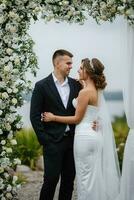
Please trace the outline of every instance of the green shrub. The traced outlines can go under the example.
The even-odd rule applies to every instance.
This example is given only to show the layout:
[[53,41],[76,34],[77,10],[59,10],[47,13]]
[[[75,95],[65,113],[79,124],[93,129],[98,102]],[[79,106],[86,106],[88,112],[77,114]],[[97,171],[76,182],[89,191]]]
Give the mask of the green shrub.
[[125,114],[121,117],[117,117],[117,115],[114,119],[114,122],[112,124],[114,132],[115,138],[117,149],[119,159],[120,167],[121,168],[122,168],[122,164],[123,158],[124,149],[128,133],[129,130],[126,119]]
[[24,164],[30,166],[31,169],[35,169],[36,167],[36,162],[40,155],[42,155],[42,149],[33,130],[32,128],[27,129],[25,128],[18,132],[17,132],[16,136],[17,144],[15,147],[14,152],[17,157],[19,157],[23,165]]

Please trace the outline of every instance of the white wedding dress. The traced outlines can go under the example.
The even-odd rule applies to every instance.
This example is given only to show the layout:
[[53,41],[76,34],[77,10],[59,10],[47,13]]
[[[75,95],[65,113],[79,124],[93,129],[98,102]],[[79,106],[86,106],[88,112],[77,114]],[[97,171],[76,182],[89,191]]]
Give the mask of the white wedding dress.
[[[107,106],[103,105],[104,101],[103,97],[101,101],[101,106],[97,107],[97,106],[88,105],[84,116],[81,122],[77,125],[76,125],[74,141],[74,156],[76,172],[77,190],[78,200],[117,200],[119,192],[119,176],[118,161],[112,129],[111,122],[107,122],[108,116],[104,114]],[[102,128],[97,131],[93,130],[92,125],[93,127],[93,121],[98,120],[101,115],[103,123],[102,124],[103,128]],[[73,99],[73,105],[76,109],[77,104],[77,100]]]
[[[97,119],[99,110],[97,106],[88,105],[86,112],[81,122],[77,125],[75,130],[74,147],[74,155],[76,171],[77,186],[78,200],[106,200],[105,193],[104,183],[102,175],[102,142],[103,144],[102,136],[101,132],[92,130],[93,121]],[[76,107],[77,103],[77,99],[74,99],[73,102],[74,107]]]

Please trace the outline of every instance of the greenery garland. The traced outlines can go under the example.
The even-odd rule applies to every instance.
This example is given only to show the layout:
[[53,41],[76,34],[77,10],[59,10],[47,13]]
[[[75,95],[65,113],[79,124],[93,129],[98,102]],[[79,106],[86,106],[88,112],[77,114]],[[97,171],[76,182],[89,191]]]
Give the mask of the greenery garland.
[[57,22],[66,21],[69,23],[76,23],[83,24],[87,17],[87,14],[95,19],[99,23],[102,21],[113,21],[117,15],[123,15],[132,26],[134,23],[134,0],[129,1],[125,0],[55,0],[0,0],[0,139],[1,137],[0,146],[0,200],[13,199],[17,199],[17,189],[20,185],[17,177],[14,173],[16,166],[22,162],[19,159],[12,156],[14,145],[16,145],[15,134],[17,130],[21,129],[22,125],[21,118],[16,112],[17,108],[23,105],[23,93],[31,89],[31,82],[26,77],[26,73],[29,72],[36,76],[36,71],[38,67],[37,62],[37,58],[33,50],[34,42],[27,32],[29,28],[31,19],[38,20],[39,15],[47,22],[53,20]]

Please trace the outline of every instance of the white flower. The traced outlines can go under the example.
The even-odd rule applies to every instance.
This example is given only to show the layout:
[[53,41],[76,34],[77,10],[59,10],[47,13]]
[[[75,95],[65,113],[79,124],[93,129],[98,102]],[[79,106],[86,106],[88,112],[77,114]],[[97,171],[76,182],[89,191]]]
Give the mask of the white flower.
[[6,167],[11,165],[10,160],[9,162],[9,158],[5,157],[3,158],[1,158],[1,167],[6,168]]
[[5,150],[4,152],[3,150],[1,153],[1,156],[5,156],[6,154]]
[[17,158],[14,159],[14,164],[16,165],[20,165],[21,164],[21,160]]
[[128,16],[130,15],[130,16],[134,14],[134,12],[133,8],[129,8],[131,9],[126,10],[125,14]]
[[20,61],[19,57],[16,57],[14,61],[15,65],[20,65]]
[[7,137],[10,141],[13,137],[13,134],[11,133],[9,133]]
[[7,54],[10,55],[13,53],[13,50],[9,48],[7,48],[6,51]]
[[10,143],[13,145],[17,145],[17,141],[15,139],[11,139],[13,140],[10,140]]
[[106,9],[107,7],[106,3],[102,1],[101,0],[100,5],[101,9]]
[[0,189],[2,190],[4,188],[4,184],[0,183]]
[[2,129],[0,129],[0,135],[4,134],[3,133]]
[[126,6],[118,6],[117,9],[119,12],[124,13],[125,7]]
[[2,10],[6,9],[6,4],[2,3],[0,5],[0,10]]
[[1,140],[1,144],[4,145],[6,144],[6,141],[5,140]]
[[17,176],[13,176],[13,182],[15,183],[18,179],[18,177]]
[[15,26],[11,26],[9,29],[10,32],[12,33],[16,33],[17,31],[17,27]]
[[2,115],[3,111],[1,109],[0,112],[0,117]]
[[17,111],[15,110],[17,109],[13,106],[10,106],[10,110],[13,112]]
[[11,125],[9,123],[5,123],[5,127],[7,131],[10,131],[11,129]]
[[8,95],[9,94],[13,93],[12,92],[12,89],[11,88],[7,88]]
[[11,192],[12,188],[12,186],[8,184],[7,187],[7,191],[10,192]]
[[11,67],[8,65],[4,67],[4,71],[6,72],[10,72],[11,71]]
[[13,88],[13,93],[17,93],[18,92],[18,88]]
[[12,151],[13,153],[12,148],[6,148],[6,152],[8,153],[12,153]]
[[4,172],[4,168],[0,167],[0,173],[3,173]]
[[14,98],[13,97],[12,102],[15,106],[16,105],[18,101],[16,100],[18,99]]
[[16,126],[17,130],[18,129],[22,128],[22,124],[21,123],[17,123]]
[[19,184],[16,186],[18,190],[19,189],[21,188],[21,184]]
[[13,73],[17,75],[18,73],[19,75],[19,70],[15,68],[15,69],[12,70]]
[[7,180],[9,177],[10,177],[8,173],[6,172],[5,171],[4,176]]
[[6,198],[4,197],[2,197],[1,200],[6,200]]
[[3,133],[2,129],[0,129],[0,135],[4,134]]
[[8,199],[12,199],[12,197],[13,197],[11,193],[6,193],[7,200]]
[[0,16],[0,23],[1,25],[4,21],[4,16]]
[[3,179],[1,177],[0,180],[0,184],[3,183]]

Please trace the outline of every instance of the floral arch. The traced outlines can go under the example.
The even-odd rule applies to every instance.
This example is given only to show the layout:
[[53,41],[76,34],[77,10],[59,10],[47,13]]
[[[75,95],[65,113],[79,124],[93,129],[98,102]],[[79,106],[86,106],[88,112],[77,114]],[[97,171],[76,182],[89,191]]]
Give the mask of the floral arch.
[[31,89],[31,82],[25,78],[25,73],[30,72],[35,75],[38,68],[36,55],[33,51],[34,42],[27,32],[29,28],[31,19],[38,20],[39,15],[47,22],[54,20],[57,22],[66,21],[69,23],[78,23],[82,25],[88,15],[93,17],[98,24],[102,21],[113,21],[116,15],[123,15],[132,26],[134,23],[134,1],[120,0],[54,0],[32,0],[34,1],[26,0],[0,0],[0,139],[1,137],[0,146],[0,199],[4,200],[7,199],[17,199],[16,190],[19,185],[17,181],[17,177],[10,171],[14,169],[16,165],[20,163],[20,159],[13,157],[13,147],[16,143],[15,136],[15,132],[22,127],[21,118],[16,112],[17,107],[23,106],[23,93]]

